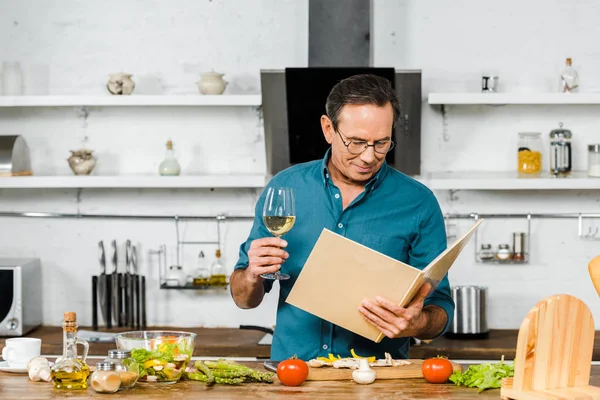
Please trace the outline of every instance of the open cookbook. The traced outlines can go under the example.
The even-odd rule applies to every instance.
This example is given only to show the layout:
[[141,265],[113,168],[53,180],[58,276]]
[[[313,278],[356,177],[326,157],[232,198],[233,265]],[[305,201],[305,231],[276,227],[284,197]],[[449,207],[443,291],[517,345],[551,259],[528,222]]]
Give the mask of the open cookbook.
[[378,295],[395,302],[401,307],[408,305],[425,282],[432,283],[433,290],[444,277],[483,220],[479,219],[463,236],[450,246],[422,270],[411,266],[328,230],[324,229],[307,260],[286,301],[292,305],[332,323],[378,343],[383,339],[384,335],[376,328],[364,320],[358,310],[363,299],[374,300]]

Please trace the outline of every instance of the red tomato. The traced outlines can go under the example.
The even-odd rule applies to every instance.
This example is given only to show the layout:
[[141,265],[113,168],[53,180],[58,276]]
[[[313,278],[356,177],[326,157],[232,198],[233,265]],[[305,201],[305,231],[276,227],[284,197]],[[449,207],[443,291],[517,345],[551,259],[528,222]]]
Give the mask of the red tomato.
[[279,379],[284,385],[289,386],[298,386],[302,384],[306,379],[308,375],[309,371],[308,364],[304,361],[294,357],[283,361],[279,362],[277,370],[277,375]]
[[435,358],[431,358],[424,361],[422,365],[422,373],[424,377],[428,382],[433,383],[446,383],[453,372],[453,365],[448,359],[440,357]]

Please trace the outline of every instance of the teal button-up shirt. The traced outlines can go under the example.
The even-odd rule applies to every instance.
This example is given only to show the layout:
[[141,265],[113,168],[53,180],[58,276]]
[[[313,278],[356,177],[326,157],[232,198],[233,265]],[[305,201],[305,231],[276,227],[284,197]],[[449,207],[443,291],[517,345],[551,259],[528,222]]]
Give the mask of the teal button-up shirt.
[[[351,348],[359,355],[373,355],[383,358],[386,351],[396,358],[408,358],[409,338],[390,339],[386,337],[379,343],[373,342],[293,306],[285,302],[323,227],[417,268],[423,269],[447,247],[444,219],[437,200],[428,188],[384,163],[376,175],[369,181],[364,190],[346,209],[342,208],[341,192],[334,184],[329,175],[327,165],[330,149],[324,159],[296,165],[282,171],[272,178],[268,185],[294,188],[297,215],[294,227],[283,238],[287,241],[289,257],[282,266],[282,271],[292,276],[289,280],[279,281],[280,287],[276,324],[271,351],[271,360],[284,360],[296,354],[300,358],[306,360],[331,353],[349,358]],[[248,251],[252,240],[271,236],[261,220],[266,189],[257,201],[253,226],[247,241],[240,245],[239,259],[234,269],[248,267]],[[454,303],[451,297],[447,275],[425,301],[425,305],[435,305],[444,309],[448,316],[445,332],[450,324],[454,313]],[[334,290],[351,290],[352,288],[338,287],[335,282],[330,282],[332,292],[320,294],[325,302],[328,296],[335,295]],[[270,280],[264,280],[265,290],[269,293],[274,282]]]

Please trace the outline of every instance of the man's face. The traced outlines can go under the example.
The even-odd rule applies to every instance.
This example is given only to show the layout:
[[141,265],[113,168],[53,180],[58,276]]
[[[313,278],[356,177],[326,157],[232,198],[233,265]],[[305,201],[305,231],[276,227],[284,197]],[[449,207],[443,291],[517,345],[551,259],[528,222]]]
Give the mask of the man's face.
[[378,172],[385,159],[385,155],[375,152],[374,147],[370,146],[360,154],[351,154],[344,143],[357,142],[372,144],[378,142],[391,141],[391,136],[393,125],[393,107],[389,103],[382,107],[370,104],[360,105],[345,105],[339,115],[337,133],[327,115],[321,118],[321,124],[326,140],[331,146],[331,161],[336,169],[340,172],[344,179],[354,183],[364,184]]

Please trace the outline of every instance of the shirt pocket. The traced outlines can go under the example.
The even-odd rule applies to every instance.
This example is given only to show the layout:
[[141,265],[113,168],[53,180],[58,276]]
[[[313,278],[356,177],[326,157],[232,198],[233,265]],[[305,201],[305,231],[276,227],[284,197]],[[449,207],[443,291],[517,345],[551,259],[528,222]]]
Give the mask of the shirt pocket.
[[362,234],[361,243],[370,248],[386,255],[402,262],[406,262],[408,258],[407,249],[407,241],[401,238],[390,236],[385,236],[369,233]]

